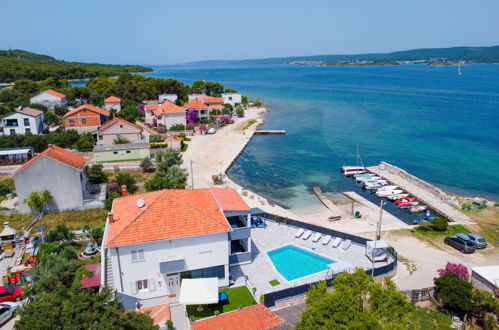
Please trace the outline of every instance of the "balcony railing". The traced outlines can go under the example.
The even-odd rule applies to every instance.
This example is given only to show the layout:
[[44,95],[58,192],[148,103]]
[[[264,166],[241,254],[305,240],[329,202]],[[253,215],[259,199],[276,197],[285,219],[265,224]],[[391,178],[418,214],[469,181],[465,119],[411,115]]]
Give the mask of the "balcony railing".
[[229,256],[229,264],[232,265],[238,264],[251,261],[251,252],[243,252],[245,253],[240,253],[234,254]]
[[245,239],[250,237],[251,235],[251,228],[247,227],[242,227],[244,228],[233,228],[233,230],[229,232],[229,238],[231,241],[236,240]]

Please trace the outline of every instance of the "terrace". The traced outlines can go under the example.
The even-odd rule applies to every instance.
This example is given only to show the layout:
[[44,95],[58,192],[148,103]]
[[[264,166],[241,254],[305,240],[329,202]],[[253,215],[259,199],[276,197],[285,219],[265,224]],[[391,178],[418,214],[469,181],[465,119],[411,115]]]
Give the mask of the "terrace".
[[[230,274],[236,285],[242,285],[247,282],[248,286],[256,289],[253,295],[257,296],[271,292],[331,278],[333,274],[344,271],[349,271],[357,268],[370,269],[372,266],[371,260],[365,255],[367,247],[353,243],[346,251],[342,249],[342,243],[338,248],[333,248],[330,241],[326,246],[322,244],[323,236],[317,243],[312,241],[313,235],[306,240],[294,237],[299,228],[283,224],[279,224],[270,220],[266,220],[266,228],[251,228],[252,247],[251,248],[253,261],[249,264],[231,267]],[[335,261],[330,270],[325,270],[291,281],[287,281],[277,270],[267,254],[267,252],[287,245],[292,245],[321,256]],[[389,255],[389,261],[376,262],[376,267],[380,267],[386,265],[393,260]],[[273,281],[272,285],[268,282]],[[273,280],[277,280],[279,284],[274,281]]]

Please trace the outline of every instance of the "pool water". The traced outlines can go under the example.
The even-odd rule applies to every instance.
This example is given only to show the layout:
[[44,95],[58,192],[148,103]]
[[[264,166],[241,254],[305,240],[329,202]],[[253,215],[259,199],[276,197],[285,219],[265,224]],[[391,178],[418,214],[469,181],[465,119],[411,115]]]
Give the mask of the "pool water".
[[328,269],[330,264],[335,263],[335,261],[315,254],[313,253],[297,247],[293,245],[289,245],[267,252],[267,253],[278,272],[288,281],[295,280],[299,278],[317,273]]

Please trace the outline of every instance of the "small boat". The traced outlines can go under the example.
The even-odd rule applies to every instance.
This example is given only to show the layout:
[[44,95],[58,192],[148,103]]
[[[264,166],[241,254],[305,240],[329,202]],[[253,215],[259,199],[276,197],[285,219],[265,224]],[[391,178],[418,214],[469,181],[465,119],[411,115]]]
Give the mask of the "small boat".
[[341,170],[346,177],[352,176],[358,174],[363,174],[367,173],[367,172],[363,166],[343,166],[341,169]]
[[368,181],[363,183],[363,187],[366,189],[377,189],[388,184],[386,180],[374,180],[372,181]]
[[357,177],[355,178],[356,182],[363,182],[377,180],[382,179],[378,176],[368,176],[364,177]]
[[409,202],[401,204],[398,204],[398,207],[402,209],[408,209],[414,206],[420,205],[419,204],[419,202],[415,201],[417,202]]
[[408,198],[399,199],[394,202],[398,204],[402,203],[411,202],[417,201],[416,200],[416,198],[412,197],[408,197]]
[[403,193],[399,193],[401,194],[396,194],[388,196],[386,197],[392,201],[396,201],[396,200],[405,198],[409,196],[409,194]]
[[422,205],[415,205],[417,206],[413,206],[408,210],[412,213],[417,213],[425,211],[427,208],[426,206]]
[[400,189],[384,190],[381,189],[385,187],[382,187],[376,191],[376,196],[381,197],[388,197],[389,195],[398,194],[403,192],[404,191]]

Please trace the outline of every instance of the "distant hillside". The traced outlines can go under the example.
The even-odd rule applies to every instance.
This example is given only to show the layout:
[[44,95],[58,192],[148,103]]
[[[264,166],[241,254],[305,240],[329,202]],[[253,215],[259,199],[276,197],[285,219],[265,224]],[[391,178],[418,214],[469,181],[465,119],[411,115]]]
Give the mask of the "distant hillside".
[[[493,46],[489,47],[462,47],[440,48],[417,49],[387,53],[356,54],[352,55],[327,55],[305,56],[276,58],[252,59],[236,61],[232,61],[232,63],[271,64],[280,64],[298,62],[305,62],[328,63],[341,62],[352,63],[365,61],[379,63],[404,62],[412,62],[416,61],[427,62],[458,62],[460,61],[470,63],[499,63],[499,46]],[[205,61],[196,63],[200,64],[214,64],[223,63],[229,61]]]
[[39,81],[51,77],[70,79],[76,79],[91,78],[101,76],[115,76],[122,72],[148,72],[153,70],[147,67],[136,65],[112,65],[92,63],[68,62],[56,59],[50,56],[38,54],[22,50],[0,50],[0,82],[12,82],[16,80],[25,78]]

